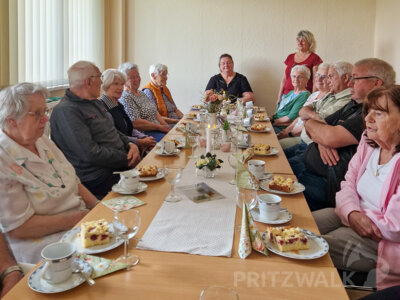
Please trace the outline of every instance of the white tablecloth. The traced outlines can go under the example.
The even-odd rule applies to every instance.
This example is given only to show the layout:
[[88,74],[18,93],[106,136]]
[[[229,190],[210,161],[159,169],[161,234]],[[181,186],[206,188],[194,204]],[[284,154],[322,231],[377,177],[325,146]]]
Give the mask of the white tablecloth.
[[196,175],[195,160],[191,159],[183,171],[182,178],[176,187],[204,182],[226,197],[221,199],[196,203],[192,201],[182,194],[182,201],[174,203],[164,202],[136,248],[170,252],[180,252],[212,256],[231,256],[233,240],[236,209],[235,198],[235,185],[228,184],[234,175],[234,171],[230,166],[228,162],[228,157],[230,153],[226,153],[219,151],[212,151],[224,162],[214,178],[208,179]]

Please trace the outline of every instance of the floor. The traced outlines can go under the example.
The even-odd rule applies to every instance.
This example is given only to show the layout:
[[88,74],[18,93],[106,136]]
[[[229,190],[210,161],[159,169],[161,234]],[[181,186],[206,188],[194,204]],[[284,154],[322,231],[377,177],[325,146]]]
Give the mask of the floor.
[[346,291],[348,295],[350,300],[357,300],[372,293],[373,292],[367,291],[363,291],[351,289],[346,289]]

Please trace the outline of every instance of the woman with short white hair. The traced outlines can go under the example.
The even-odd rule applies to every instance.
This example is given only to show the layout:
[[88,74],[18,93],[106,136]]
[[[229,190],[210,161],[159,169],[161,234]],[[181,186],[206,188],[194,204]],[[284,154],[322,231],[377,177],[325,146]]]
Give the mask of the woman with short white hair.
[[277,103],[276,111],[271,120],[274,127],[275,132],[278,133],[284,129],[292,123],[298,116],[299,111],[302,107],[306,101],[310,94],[310,92],[306,89],[307,83],[310,78],[311,74],[310,70],[304,65],[297,65],[292,68],[291,73],[291,78],[294,89],[291,91]]
[[127,78],[124,86],[124,90],[119,101],[124,107],[127,114],[131,120],[135,128],[145,133],[146,134],[155,138],[156,142],[160,141],[171,128],[158,112],[157,108],[144,92],[139,89],[141,79],[137,65],[129,62],[125,62],[119,66],[118,70],[125,74]]
[[97,200],[89,190],[81,184],[72,165],[68,161],[60,150],[43,134],[48,118],[45,99],[48,95],[47,90],[39,85],[28,83],[20,83],[0,91],[0,204],[0,229],[7,234],[10,244],[17,261],[37,264],[40,260],[40,253],[43,247],[59,240],[66,230],[70,229],[86,215],[88,210],[96,205]]
[[107,110],[107,114],[113,122],[116,129],[124,134],[141,149],[142,154],[147,150],[148,150],[155,146],[155,138],[146,135],[134,128],[130,119],[126,113],[122,104],[117,101],[122,95],[124,89],[124,85],[126,81],[126,75],[116,69],[107,69],[102,73],[103,79],[102,89],[105,92],[101,95],[100,100],[104,105]]
[[151,80],[143,89],[143,91],[148,97],[156,106],[160,114],[167,123],[174,124],[178,123],[183,116],[182,112],[178,109],[174,102],[171,94],[169,90],[166,85],[168,77],[168,66],[161,64],[152,64],[149,69],[149,73]]

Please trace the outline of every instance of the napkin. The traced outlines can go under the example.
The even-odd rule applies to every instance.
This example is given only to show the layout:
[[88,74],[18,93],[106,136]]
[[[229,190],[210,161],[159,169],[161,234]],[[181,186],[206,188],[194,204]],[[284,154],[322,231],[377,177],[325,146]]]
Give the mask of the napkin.
[[258,190],[259,188],[259,182],[254,176],[248,169],[243,162],[243,157],[240,155],[237,156],[236,179],[236,185],[241,188]]
[[126,269],[129,265],[127,264],[104,258],[86,254],[80,253],[78,253],[76,257],[85,261],[90,264],[92,268],[92,273],[90,277],[94,279],[114,272],[122,269]]
[[115,198],[109,199],[101,202],[101,203],[109,208],[114,211],[119,211],[126,210],[146,204],[146,203],[133,196],[121,196]]
[[240,258],[244,259],[252,253],[252,249],[265,255],[269,257],[268,251],[265,245],[262,240],[262,238],[255,225],[251,214],[248,209],[246,202],[244,200],[243,205],[243,209],[241,229],[238,251]]

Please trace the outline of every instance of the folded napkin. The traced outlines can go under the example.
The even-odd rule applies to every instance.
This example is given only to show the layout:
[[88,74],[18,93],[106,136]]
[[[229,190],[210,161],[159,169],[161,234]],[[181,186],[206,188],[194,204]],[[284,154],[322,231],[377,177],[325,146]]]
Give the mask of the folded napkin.
[[96,278],[118,271],[122,269],[125,269],[130,265],[104,258],[86,254],[80,253],[78,253],[75,257],[81,259],[90,264],[92,268],[92,271],[91,278]]
[[239,256],[243,259],[250,255],[253,249],[269,257],[268,251],[265,245],[262,240],[262,238],[255,225],[251,214],[248,209],[246,202],[244,200],[243,205],[243,209],[241,229],[238,251]]
[[254,175],[250,172],[243,162],[243,158],[238,155],[237,156],[236,179],[236,183],[237,187],[248,189],[258,190],[259,188],[259,180],[256,179]]
[[119,211],[126,210],[146,204],[146,203],[133,196],[121,196],[115,198],[109,199],[101,202],[101,203],[109,208],[114,211]]

